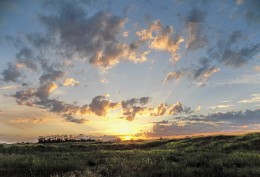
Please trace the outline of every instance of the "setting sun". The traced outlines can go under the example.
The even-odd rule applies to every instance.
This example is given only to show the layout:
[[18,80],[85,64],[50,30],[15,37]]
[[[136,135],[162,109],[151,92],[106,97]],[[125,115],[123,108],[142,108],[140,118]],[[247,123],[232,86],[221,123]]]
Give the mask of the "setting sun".
[[130,135],[128,135],[120,137],[123,141],[134,140],[134,137]]

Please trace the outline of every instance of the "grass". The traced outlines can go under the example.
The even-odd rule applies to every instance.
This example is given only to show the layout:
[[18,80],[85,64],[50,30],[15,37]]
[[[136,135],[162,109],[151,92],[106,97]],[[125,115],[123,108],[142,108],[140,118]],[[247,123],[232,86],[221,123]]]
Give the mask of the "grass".
[[132,142],[109,143],[87,142],[75,142],[43,144],[11,144],[13,145],[4,144],[0,145],[0,176],[32,176],[39,177],[43,176],[62,177],[60,176],[69,177],[83,176],[98,177],[102,176],[113,177],[162,177],[166,176],[177,177],[260,177],[260,132],[241,136],[212,136],[182,139],[162,140],[156,140],[148,142]]

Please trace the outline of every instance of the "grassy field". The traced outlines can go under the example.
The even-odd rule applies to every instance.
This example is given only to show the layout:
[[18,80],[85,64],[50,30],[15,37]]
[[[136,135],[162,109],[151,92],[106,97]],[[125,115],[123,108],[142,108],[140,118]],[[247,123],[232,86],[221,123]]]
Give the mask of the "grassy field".
[[212,136],[192,138],[180,139],[158,140],[141,142],[98,143],[99,142],[86,142],[39,144],[0,144],[0,176],[33,176],[37,177],[46,176],[58,177],[81,176],[97,177],[101,176],[120,177],[155,177],[160,176],[185,177],[260,177],[260,133],[254,133],[241,136]]

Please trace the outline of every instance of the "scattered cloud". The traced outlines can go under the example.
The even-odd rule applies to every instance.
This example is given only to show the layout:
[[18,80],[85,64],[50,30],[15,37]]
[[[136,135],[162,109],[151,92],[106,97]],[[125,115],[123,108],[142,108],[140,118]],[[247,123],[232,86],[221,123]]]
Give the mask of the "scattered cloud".
[[191,68],[181,69],[177,71],[171,72],[168,73],[165,79],[165,81],[171,82],[169,81],[175,80],[175,84],[176,83],[182,78],[185,76],[186,76],[191,79],[194,80],[198,81],[198,85],[205,85],[205,83],[210,77],[210,76],[219,71],[221,69],[211,64],[211,61],[207,58],[200,58],[198,62],[198,65],[193,65]]
[[133,121],[137,116],[168,116],[180,114],[184,113],[189,114],[193,112],[190,107],[185,107],[182,103],[178,102],[175,104],[168,104],[162,103],[157,106],[153,107],[149,107],[147,106],[151,99],[150,97],[131,98],[131,99],[119,102],[113,102],[109,100],[109,95],[100,95],[93,98],[90,104],[87,104],[80,106],[73,104],[67,104],[62,101],[54,99],[49,98],[50,93],[58,87],[55,83],[49,83],[42,86],[37,89],[32,88],[16,92],[16,94],[12,97],[16,98],[16,102],[20,105],[33,106],[37,106],[41,108],[46,109],[52,112],[56,113],[62,116],[68,121],[78,123],[82,123],[86,121],[85,119],[78,119],[73,116],[90,115],[95,115],[101,117],[106,117],[110,111],[117,110],[121,111],[121,118],[129,121]]
[[253,94],[252,93],[251,98],[247,99],[244,99],[237,102],[239,103],[256,103],[260,102],[260,94]]
[[166,51],[170,53],[172,57],[169,61],[176,62],[180,59],[180,55],[178,52],[180,45],[184,40],[182,36],[178,35],[177,35],[172,26],[167,26],[163,27],[162,22],[161,24],[160,20],[156,20],[149,25],[147,29],[144,29],[136,32],[136,34],[139,38],[140,42],[148,42],[148,45],[150,49],[154,49],[160,51]]
[[175,83],[177,83],[182,77],[186,75],[186,71],[182,70],[179,71],[169,72],[166,77],[165,80],[167,82],[171,82],[169,81],[175,80]]
[[206,58],[201,58],[199,61],[200,66],[196,69],[194,70],[193,79],[203,81],[207,80],[211,75],[221,70],[219,69],[221,68],[214,67],[216,66],[211,66],[210,64],[210,60]]
[[77,81],[73,78],[68,78],[64,80],[63,85],[66,86],[78,86],[79,85],[79,81]]

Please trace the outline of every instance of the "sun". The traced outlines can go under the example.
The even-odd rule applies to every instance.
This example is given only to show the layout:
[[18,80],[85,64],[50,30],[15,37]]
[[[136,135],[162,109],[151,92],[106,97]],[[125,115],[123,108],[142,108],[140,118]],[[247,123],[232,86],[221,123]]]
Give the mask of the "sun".
[[126,136],[122,136],[121,139],[124,141],[133,140],[135,138],[133,136],[129,135],[124,135]]

